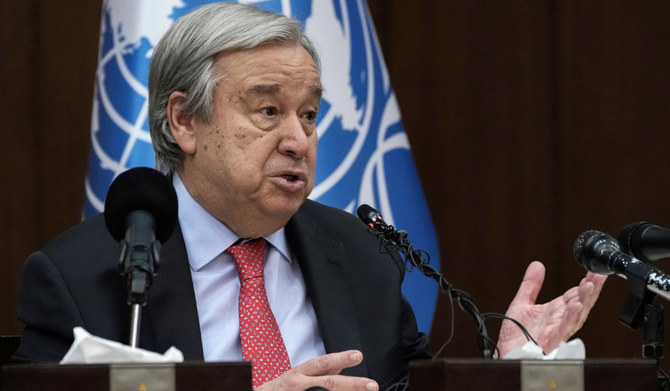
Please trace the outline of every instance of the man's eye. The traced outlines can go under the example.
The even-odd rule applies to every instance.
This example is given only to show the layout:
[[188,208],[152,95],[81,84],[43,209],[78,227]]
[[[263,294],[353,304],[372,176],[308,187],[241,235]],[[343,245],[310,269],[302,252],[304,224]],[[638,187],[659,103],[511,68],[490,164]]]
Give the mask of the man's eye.
[[272,116],[276,115],[278,111],[277,110],[275,107],[265,107],[260,110],[260,112],[263,114],[268,116]]
[[317,115],[317,111],[309,111],[304,114],[304,118],[310,121],[312,121],[316,120]]

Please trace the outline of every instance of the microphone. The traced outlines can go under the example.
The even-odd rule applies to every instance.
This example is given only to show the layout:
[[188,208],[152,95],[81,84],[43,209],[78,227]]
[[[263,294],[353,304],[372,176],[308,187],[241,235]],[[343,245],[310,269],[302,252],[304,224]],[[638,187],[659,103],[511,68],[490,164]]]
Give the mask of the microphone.
[[139,166],[123,172],[112,182],[106,196],[104,215],[106,226],[112,237],[121,243],[122,249],[119,264],[120,273],[124,276],[129,287],[129,304],[144,304],[146,291],[151,284],[151,277],[157,273],[159,259],[160,243],[166,241],[174,230],[177,219],[177,197],[173,187],[167,177],[154,169]]
[[454,288],[444,275],[430,265],[428,254],[423,249],[414,249],[412,244],[408,239],[407,231],[396,230],[394,226],[387,224],[377,210],[366,204],[361,204],[357,210],[357,216],[369,227],[369,232],[377,237],[391,250],[401,253],[406,263],[417,269],[426,276],[435,280],[442,291],[448,294],[451,299],[458,303],[459,307],[474,319],[477,324],[478,341],[480,349],[484,358],[492,358],[495,345],[488,335],[485,323],[485,317],[476,306],[472,298],[464,291]]
[[378,226],[386,226],[386,224],[383,220],[380,214],[377,210],[366,204],[361,204],[357,210],[357,214],[360,219],[366,224],[375,229]]
[[[388,225],[383,219],[381,215],[377,210],[366,204],[361,204],[357,210],[357,215],[365,224],[369,226],[372,233],[377,235],[384,240],[395,250],[402,250],[401,245],[407,243],[407,232],[401,230],[397,230],[392,225]],[[406,259],[413,267],[422,268],[418,262],[421,262],[420,257],[407,257]]]
[[615,274],[632,282],[642,282],[646,289],[670,301],[670,277],[663,272],[621,251],[620,245],[614,238],[607,234],[596,230],[588,230],[579,235],[574,244],[573,250],[574,256],[578,263],[587,270],[595,273],[604,275]]
[[161,242],[167,240],[172,233],[177,222],[177,197],[173,187],[168,178],[156,170],[145,167],[136,167],[123,172],[112,182],[106,196],[104,216],[106,225],[111,235],[119,242],[125,235],[127,228],[126,217],[136,211],[143,210],[152,215],[156,222],[156,237]]
[[129,288],[128,304],[138,303],[144,305],[146,290],[151,284],[151,278],[158,270],[160,244],[169,238],[177,222],[177,196],[168,177],[153,169],[144,167],[135,167],[120,174],[110,185],[105,202],[105,223],[111,236],[122,244],[119,262],[119,272],[124,276]]
[[128,303],[131,307],[130,338],[130,346],[135,349],[139,344],[139,338],[141,307],[146,304],[146,294],[158,269],[159,261],[160,243],[166,241],[174,230],[177,220],[177,198],[175,190],[166,176],[152,168],[138,167],[123,172],[112,182],[106,196],[104,216],[107,228],[112,237],[121,243],[122,248],[119,260],[119,272],[124,278],[128,291]]
[[622,229],[617,238],[622,247],[624,252],[640,260],[647,262],[651,262],[670,257],[670,230],[648,222],[639,222],[628,225]]

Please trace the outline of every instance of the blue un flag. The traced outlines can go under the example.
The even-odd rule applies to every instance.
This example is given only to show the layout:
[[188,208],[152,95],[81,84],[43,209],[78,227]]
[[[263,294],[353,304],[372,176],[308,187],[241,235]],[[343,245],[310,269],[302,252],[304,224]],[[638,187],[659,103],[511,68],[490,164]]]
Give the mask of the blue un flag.
[[[360,204],[367,203],[379,210],[387,221],[408,232],[416,247],[425,249],[433,258],[432,266],[439,269],[439,257],[436,237],[401,120],[400,114],[365,1],[361,0],[259,0],[250,2],[261,8],[295,17],[302,22],[308,35],[314,40],[322,60],[322,79],[324,94],[317,124],[319,143],[315,186],[310,198],[353,213]],[[203,0],[104,0],[102,17],[99,58],[96,79],[91,131],[92,145],[86,189],[85,217],[102,212],[107,188],[116,176],[127,169],[138,166],[154,167],[154,155],[149,134],[147,108],[147,79],[152,50],[162,35],[174,20],[209,1]],[[415,310],[420,330],[429,332],[437,297],[437,285],[416,271],[407,274],[402,288]]]

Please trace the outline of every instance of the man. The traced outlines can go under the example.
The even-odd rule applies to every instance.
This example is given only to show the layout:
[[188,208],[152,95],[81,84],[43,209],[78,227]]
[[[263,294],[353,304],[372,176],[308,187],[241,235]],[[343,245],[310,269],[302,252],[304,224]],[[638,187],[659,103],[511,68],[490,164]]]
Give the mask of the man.
[[[426,336],[418,332],[412,309],[399,291],[405,269],[399,256],[379,250],[379,243],[353,215],[307,200],[313,185],[317,146],[316,121],[322,91],[318,56],[296,20],[245,5],[223,3],[207,5],[176,21],[155,49],[150,70],[150,126],[159,169],[169,174],[179,198],[179,225],[163,246],[160,272],[149,293],[140,334],[140,347],[160,352],[173,345],[182,350],[186,359],[216,361],[252,359],[257,390],[301,390],[319,386],[332,391],[389,389],[406,374],[409,360],[430,357]],[[117,274],[118,244],[108,235],[99,216],[70,229],[27,260],[22,281],[19,317],[27,326],[15,359],[23,361],[58,361],[72,342],[72,327],[81,326],[96,335],[126,343],[129,311],[125,303],[125,290]],[[582,325],[605,279],[591,274],[564,295],[542,306],[534,303],[545,275],[542,264],[532,263],[507,314],[522,322],[547,351],[566,339]],[[287,365],[278,377],[262,378],[264,353],[248,353],[242,303],[244,284],[238,277],[238,247],[261,242],[258,252],[264,253],[264,286],[271,311],[272,327],[281,336],[269,345]],[[499,344],[501,356],[526,340],[517,328],[504,323]]]

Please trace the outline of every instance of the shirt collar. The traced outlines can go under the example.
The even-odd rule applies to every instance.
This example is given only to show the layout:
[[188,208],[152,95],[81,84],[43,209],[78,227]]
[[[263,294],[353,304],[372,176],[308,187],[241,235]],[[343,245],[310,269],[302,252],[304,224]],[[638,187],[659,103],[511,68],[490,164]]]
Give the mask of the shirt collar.
[[[178,199],[178,216],[191,268],[196,271],[204,267],[222,253],[240,238],[224,224],[209,213],[196,201],[192,198],[178,174],[174,172],[173,183]],[[283,259],[292,262],[292,255],[287,242],[284,227],[264,238],[281,254]]]

